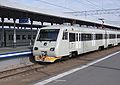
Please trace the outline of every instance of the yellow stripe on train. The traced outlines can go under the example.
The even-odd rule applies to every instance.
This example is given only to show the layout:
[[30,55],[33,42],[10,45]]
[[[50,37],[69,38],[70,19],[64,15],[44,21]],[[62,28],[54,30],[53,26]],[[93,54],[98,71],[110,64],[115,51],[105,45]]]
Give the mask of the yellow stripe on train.
[[44,56],[35,56],[35,60],[37,61],[46,62],[54,62],[62,57],[56,57]]

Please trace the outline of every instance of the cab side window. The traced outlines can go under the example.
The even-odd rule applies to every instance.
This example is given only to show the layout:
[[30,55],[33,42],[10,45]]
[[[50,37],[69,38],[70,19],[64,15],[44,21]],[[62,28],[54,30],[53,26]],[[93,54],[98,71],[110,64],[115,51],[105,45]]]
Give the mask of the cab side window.
[[78,34],[77,32],[75,36],[77,38],[74,40],[78,41]]
[[63,32],[63,36],[62,39],[64,40],[68,40],[68,32]]
[[69,42],[75,42],[75,33],[69,33]]

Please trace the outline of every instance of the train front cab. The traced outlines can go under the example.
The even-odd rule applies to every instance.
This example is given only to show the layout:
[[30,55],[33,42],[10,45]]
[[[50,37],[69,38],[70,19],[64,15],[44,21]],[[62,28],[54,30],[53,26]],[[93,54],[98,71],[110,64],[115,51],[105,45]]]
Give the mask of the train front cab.
[[71,29],[68,27],[49,27],[49,29],[47,28],[41,29],[38,33],[36,37],[36,38],[33,49],[33,56],[35,56],[35,61],[48,62],[53,62],[57,60],[62,58],[64,56],[69,56],[67,55],[73,56],[73,52],[75,54],[77,54],[77,50],[75,49],[78,49],[79,45],[78,47],[78,32],[74,32],[72,28]]
[[33,56],[35,56],[34,59],[35,57],[35,61],[48,62],[54,62],[56,60],[60,58],[60,56],[56,56],[57,46],[58,43],[57,42],[59,38],[58,37],[60,29],[57,29],[53,27],[47,27],[39,30],[37,35],[35,41],[33,49]]

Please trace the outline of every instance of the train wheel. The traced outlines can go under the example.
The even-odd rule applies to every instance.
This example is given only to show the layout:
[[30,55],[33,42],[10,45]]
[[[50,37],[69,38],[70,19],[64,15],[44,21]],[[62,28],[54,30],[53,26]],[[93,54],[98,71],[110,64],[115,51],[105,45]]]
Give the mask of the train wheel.
[[32,63],[36,63],[35,58],[34,56],[30,56],[29,59]]
[[78,54],[76,50],[74,53],[73,51],[73,57],[76,57]]
[[73,56],[73,52],[70,52],[69,57],[70,58],[74,57]]
[[69,57],[69,58],[76,57],[78,55],[77,52],[77,51],[73,52],[70,52]]

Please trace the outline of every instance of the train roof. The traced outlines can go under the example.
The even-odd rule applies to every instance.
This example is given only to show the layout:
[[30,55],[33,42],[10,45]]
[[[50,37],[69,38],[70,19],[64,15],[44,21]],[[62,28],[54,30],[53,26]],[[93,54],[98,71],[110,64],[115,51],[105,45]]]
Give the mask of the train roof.
[[81,29],[82,30],[87,30],[85,29],[90,30],[103,30],[101,27],[101,29],[93,27],[87,27],[81,26],[77,26],[65,25],[53,25],[51,26],[47,26],[43,28],[40,29],[67,29],[71,28],[69,29],[73,28],[77,30]]
[[[56,23],[60,24],[64,22],[72,23],[74,22],[78,24],[92,26],[101,26],[101,23],[97,22],[98,21],[93,21],[85,19],[83,19],[80,17],[70,15],[57,12],[52,11],[50,10],[42,9],[35,7],[32,6],[32,7],[25,5],[20,4],[14,1],[14,2],[6,0],[0,0],[0,17],[11,18],[30,18],[35,21],[47,22]],[[117,29],[120,30],[120,26],[112,25],[108,24],[104,24],[104,27],[113,29]]]

